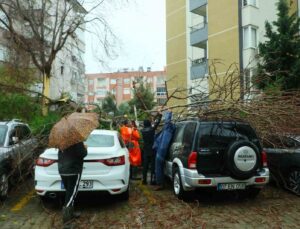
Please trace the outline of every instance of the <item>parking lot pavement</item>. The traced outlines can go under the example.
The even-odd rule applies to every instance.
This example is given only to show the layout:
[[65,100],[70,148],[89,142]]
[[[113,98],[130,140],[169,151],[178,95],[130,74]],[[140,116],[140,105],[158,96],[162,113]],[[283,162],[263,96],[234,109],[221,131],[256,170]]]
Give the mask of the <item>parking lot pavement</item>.
[[[207,192],[209,193],[199,192],[195,193],[189,202],[184,202],[175,198],[171,190],[170,183],[165,190],[154,192],[151,186],[142,186],[138,180],[131,183],[130,197],[129,201],[120,202],[117,198],[102,194],[89,194],[85,193],[78,196],[76,208],[82,210],[82,216],[77,222],[78,228],[88,228],[92,229],[97,228],[299,228],[300,206],[300,198],[273,186],[266,187],[256,199],[252,201],[248,200],[242,201],[237,200],[233,192],[225,193]],[[62,228],[60,213],[61,209],[58,202],[52,201],[43,204],[33,192],[32,180],[28,180],[17,189],[11,192],[9,198],[5,202],[0,204],[0,229],[11,229],[18,228],[27,229]]]

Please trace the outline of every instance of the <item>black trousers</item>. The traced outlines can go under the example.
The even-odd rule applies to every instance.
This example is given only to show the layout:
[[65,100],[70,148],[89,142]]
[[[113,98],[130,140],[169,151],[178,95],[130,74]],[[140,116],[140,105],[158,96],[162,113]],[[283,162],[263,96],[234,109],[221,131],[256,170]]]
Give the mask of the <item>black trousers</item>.
[[151,182],[154,182],[155,178],[154,179],[155,169],[155,155],[153,154],[148,154],[144,153],[143,162],[143,171],[142,169],[143,177],[143,182],[147,183],[147,175],[149,168],[150,166],[151,168]]
[[74,200],[76,197],[78,190],[81,177],[81,174],[77,174],[75,175],[61,175],[62,180],[66,191],[65,196],[65,201],[64,205],[65,207],[69,207],[74,205]]

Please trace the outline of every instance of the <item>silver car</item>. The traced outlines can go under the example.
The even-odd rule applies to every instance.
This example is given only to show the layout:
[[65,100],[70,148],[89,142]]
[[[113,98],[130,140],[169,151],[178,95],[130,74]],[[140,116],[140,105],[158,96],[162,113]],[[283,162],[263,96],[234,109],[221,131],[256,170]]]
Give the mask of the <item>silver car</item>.
[[21,179],[23,174],[24,175],[27,173],[32,171],[32,166],[34,165],[33,154],[34,149],[36,146],[36,141],[31,135],[31,131],[28,125],[17,120],[12,120],[10,121],[4,121],[0,122],[0,200],[4,200],[8,194],[9,187]]

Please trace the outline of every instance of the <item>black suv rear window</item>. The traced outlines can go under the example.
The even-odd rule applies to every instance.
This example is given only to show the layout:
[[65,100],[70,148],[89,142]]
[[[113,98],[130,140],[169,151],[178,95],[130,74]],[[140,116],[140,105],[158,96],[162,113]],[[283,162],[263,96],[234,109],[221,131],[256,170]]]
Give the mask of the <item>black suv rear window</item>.
[[201,124],[200,128],[200,132],[199,147],[217,147],[222,146],[227,147],[230,143],[239,139],[242,139],[251,141],[255,143],[258,142],[258,139],[255,132],[250,126],[246,124],[224,123],[212,123],[208,124]]

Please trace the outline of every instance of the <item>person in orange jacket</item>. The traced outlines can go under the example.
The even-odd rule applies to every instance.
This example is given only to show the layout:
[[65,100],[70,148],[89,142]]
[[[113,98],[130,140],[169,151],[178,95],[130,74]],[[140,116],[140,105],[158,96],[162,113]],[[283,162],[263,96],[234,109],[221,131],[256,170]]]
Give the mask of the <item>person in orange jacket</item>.
[[136,167],[141,165],[141,152],[139,144],[140,135],[134,120],[130,124],[126,119],[120,129],[120,133],[124,142],[127,147],[129,151],[129,158],[131,167],[130,168],[130,176],[132,180],[136,169]]

